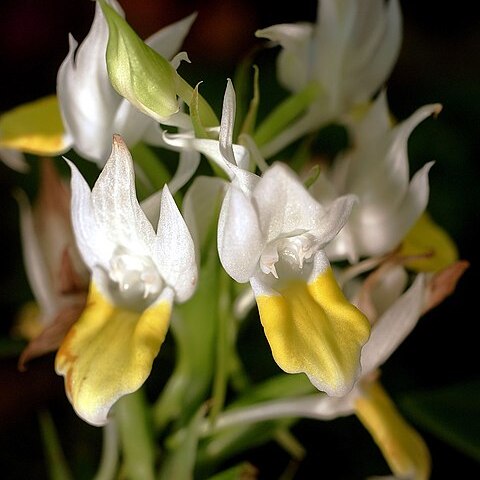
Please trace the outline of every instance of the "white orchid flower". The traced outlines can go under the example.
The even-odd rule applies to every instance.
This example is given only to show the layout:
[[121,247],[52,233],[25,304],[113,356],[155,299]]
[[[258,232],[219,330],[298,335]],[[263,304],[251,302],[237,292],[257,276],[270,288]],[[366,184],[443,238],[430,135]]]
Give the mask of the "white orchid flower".
[[[372,326],[370,338],[361,352],[362,373],[351,390],[345,396],[337,397],[316,394],[267,402],[250,407],[233,409],[219,416],[214,429],[218,431],[233,425],[264,421],[286,417],[296,417],[326,420],[355,414],[369,431],[382,452],[395,476],[390,478],[402,479],[429,480],[431,461],[428,448],[422,438],[402,417],[378,381],[378,369],[385,363],[412,331],[424,313],[435,307],[454,291],[456,284],[469,265],[467,261],[457,261],[435,274],[418,274],[412,283],[408,286],[408,276],[404,268],[393,261],[385,263],[364,280],[354,302],[364,311],[368,311]],[[211,433],[211,428],[206,428],[204,433]]]
[[393,127],[390,122],[385,93],[381,92],[362,120],[352,128],[353,138],[353,149],[335,160],[330,170],[312,186],[312,193],[317,199],[327,203],[337,196],[348,193],[356,195],[360,201],[354,208],[346,226],[327,248],[327,253],[332,260],[347,259],[354,263],[362,256],[381,256],[399,246],[406,234],[426,209],[429,195],[428,173],[434,162],[428,162],[409,179],[408,140],[411,133],[418,124],[432,114],[436,114],[442,109],[439,104],[427,105],[419,109],[407,119]]
[[351,388],[359,372],[360,351],[369,334],[368,320],[346,300],[336,282],[324,249],[344,225],[355,201],[353,196],[340,197],[326,209],[310,195],[298,177],[285,164],[277,163],[269,168],[259,177],[245,169],[249,162],[248,151],[242,146],[232,144],[233,123],[235,116],[235,95],[232,83],[227,81],[218,140],[194,139],[183,136],[167,136],[167,142],[180,148],[196,148],[221,166],[231,179],[220,212],[217,238],[219,257],[227,273],[239,283],[250,282],[255,295],[262,323],[275,360],[282,369],[289,373],[304,372],[317,388],[331,395],[343,395]]
[[[155,145],[163,145],[162,137],[158,122],[135,108],[130,102],[119,95],[112,86],[108,75],[105,57],[109,33],[107,23],[100,4],[96,2],[94,22],[88,34],[80,45],[70,36],[70,51],[59,69],[57,79],[57,93],[65,127],[71,145],[82,157],[96,162],[102,166],[110,151],[112,134],[121,134],[129,146],[142,140]],[[181,20],[164,28],[147,39],[145,43],[178,66],[178,61],[172,58],[176,55],[195,18],[195,13]],[[188,120],[186,116],[180,112],[172,121],[175,125],[184,125]],[[110,4],[119,14],[124,15],[120,5],[114,0],[110,0]]]
[[219,417],[215,429],[220,430],[234,424],[252,421],[262,421],[285,417],[296,417],[326,420],[356,414],[370,432],[381,449],[397,479],[411,478],[417,480],[428,480],[430,470],[430,455],[422,438],[401,416],[387,394],[376,380],[376,370],[395,350],[415,326],[423,311],[426,287],[426,278],[424,274],[420,274],[406,291],[395,299],[391,305],[384,311],[386,301],[381,292],[400,292],[405,285],[406,277],[400,266],[384,275],[373,296],[375,300],[381,300],[377,305],[379,316],[372,326],[371,335],[361,354],[362,373],[351,390],[343,396],[337,397],[316,394],[274,401],[228,412]]
[[156,233],[136,199],[132,158],[121,136],[114,136],[112,152],[92,190],[74,165],[69,161],[72,173],[72,222],[78,246],[85,262],[93,274],[87,306],[78,322],[73,326],[59,349],[56,359],[56,372],[65,376],[66,393],[79,416],[94,425],[105,425],[110,407],[122,396],[138,389],[148,377],[154,360],[166,335],[173,302],[185,302],[193,293],[197,283],[197,271],[193,242],[188,229],[167,187],[163,188],[158,225]]
[[355,0],[318,0],[317,19],[316,24],[304,23],[275,25],[256,32],[256,36],[266,38],[280,45],[282,49],[278,57],[277,69],[279,82],[289,91],[298,92],[314,81],[320,86],[322,93],[303,116],[262,149],[266,156],[272,155],[291,142],[331,121],[336,120],[356,106],[368,102],[371,98],[385,82],[395,63],[400,49],[402,32],[402,20],[398,0],[371,0],[359,2]]

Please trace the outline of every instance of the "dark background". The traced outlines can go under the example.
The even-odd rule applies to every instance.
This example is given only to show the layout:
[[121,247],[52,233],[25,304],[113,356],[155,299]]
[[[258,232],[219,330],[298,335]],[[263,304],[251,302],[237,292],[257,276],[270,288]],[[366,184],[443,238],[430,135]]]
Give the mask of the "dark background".
[[[479,176],[480,144],[480,24],[473,2],[400,1],[404,16],[404,39],[399,59],[387,83],[390,106],[397,118],[404,119],[425,103],[441,102],[444,109],[437,119],[427,119],[414,130],[409,144],[412,173],[427,161],[436,160],[430,175],[431,197],[429,209],[435,220],[447,230],[457,243],[461,257],[471,263],[453,296],[423,318],[414,332],[383,367],[383,382],[405,415],[424,437],[431,450],[433,461],[432,479],[480,478],[479,451],[480,431],[478,314]],[[100,443],[99,431],[81,422],[73,413],[64,395],[62,380],[53,372],[53,356],[47,356],[32,363],[26,374],[16,370],[17,347],[6,340],[18,309],[31,295],[23,269],[18,229],[18,210],[10,192],[17,184],[29,190],[31,180],[0,163],[1,247],[0,295],[2,348],[0,363],[0,477],[10,479],[47,479],[36,412],[45,406],[51,410],[79,478],[88,478],[97,459],[90,446]],[[226,0],[194,1],[129,0],[121,2],[130,25],[144,38],[162,27],[196,10],[198,17],[184,46],[193,64],[185,70],[194,82],[205,80],[206,97],[217,107],[221,104],[226,79],[245,53],[257,42],[253,34],[256,29],[283,22],[315,19],[316,1],[306,1],[284,6],[272,1],[259,2]],[[3,0],[0,4],[0,59],[1,77],[0,112],[55,91],[56,72],[68,49],[68,32],[80,41],[90,28],[95,4],[88,0]],[[300,421],[293,431],[309,452],[295,478],[359,479],[375,473],[388,472],[379,453],[366,432],[354,417],[330,422]],[[457,387],[459,392],[451,406],[451,418],[477,440],[469,449],[432,429],[410,407],[420,396]],[[285,455],[272,443],[244,455],[260,469],[262,479],[277,479],[286,465]],[[263,336],[252,327],[255,338]],[[460,398],[469,406],[463,410]]]

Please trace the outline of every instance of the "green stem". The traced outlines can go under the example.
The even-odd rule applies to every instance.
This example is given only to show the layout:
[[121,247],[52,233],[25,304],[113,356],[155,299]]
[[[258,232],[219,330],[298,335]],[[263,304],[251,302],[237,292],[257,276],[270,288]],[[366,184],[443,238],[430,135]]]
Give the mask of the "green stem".
[[142,389],[123,397],[119,400],[115,406],[115,417],[118,423],[126,474],[129,480],[154,480],[154,445],[151,431],[148,424],[146,400]]
[[254,135],[254,139],[259,147],[265,145],[283,130],[313,103],[320,93],[320,88],[318,84],[312,83],[301,91],[289,97],[277,106],[263,121],[256,130]]
[[224,406],[227,387],[228,375],[230,370],[229,345],[228,331],[229,323],[234,321],[231,314],[231,299],[229,293],[230,279],[223,272],[220,276],[220,281],[217,322],[218,327],[217,331],[216,358],[216,362],[214,379],[212,397],[212,406],[209,417],[213,425],[217,416]]
[[43,411],[38,414],[39,421],[45,452],[49,476],[50,480],[71,480],[73,478],[63,453],[58,437],[53,420],[49,412]]
[[103,429],[103,442],[102,455],[100,465],[96,475],[95,475],[94,480],[114,480],[115,478],[118,466],[119,454],[118,430],[117,425],[113,418]]
[[220,269],[214,241],[202,255],[203,262],[196,293],[189,301],[183,304],[177,305],[171,326],[176,342],[177,353],[175,369],[153,408],[154,423],[156,428],[161,430],[171,421],[177,421],[182,425],[188,422],[191,416],[206,399],[211,385],[215,359],[214,355],[217,336],[217,312],[218,277]]

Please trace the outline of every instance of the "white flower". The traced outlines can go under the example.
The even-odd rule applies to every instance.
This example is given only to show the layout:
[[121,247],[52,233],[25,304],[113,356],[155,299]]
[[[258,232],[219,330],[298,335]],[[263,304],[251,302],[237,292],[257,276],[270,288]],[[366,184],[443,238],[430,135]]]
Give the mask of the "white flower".
[[341,395],[350,389],[359,372],[359,353],[369,334],[368,320],[345,299],[337,284],[323,249],[335,236],[345,223],[355,201],[353,196],[340,197],[326,209],[312,197],[295,173],[286,164],[278,163],[267,169],[261,178],[248,171],[249,159],[248,151],[242,146],[232,144],[233,123],[235,116],[235,96],[232,84],[228,80],[224,101],[218,140],[196,139],[183,135],[166,136],[166,141],[179,148],[194,148],[200,151],[223,169],[231,179],[222,204],[219,218],[217,240],[220,260],[227,273],[239,283],[249,282],[254,291],[262,323],[276,362],[287,373],[304,372],[316,387],[332,395]]
[[434,162],[427,163],[409,179],[408,140],[413,129],[425,118],[440,111],[441,106],[437,104],[427,105],[419,109],[409,118],[393,127],[391,125],[385,95],[383,91],[370,108],[362,120],[352,127],[353,139],[353,148],[344,155],[336,159],[327,174],[312,186],[312,194],[318,199],[326,204],[337,196],[349,193],[357,196],[359,201],[354,208],[346,226],[339,235],[327,248],[327,253],[332,260],[348,259],[355,263],[360,257],[382,255],[397,247],[427,206],[429,194],[428,173]]
[[[70,50],[59,69],[57,77],[57,93],[66,130],[70,138],[71,146],[84,158],[95,161],[101,167],[110,152],[112,134],[121,134],[128,145],[133,145],[140,140],[156,145],[162,145],[162,135],[157,122],[135,108],[115,91],[110,82],[105,57],[109,32],[107,24],[100,5],[96,2],[95,17],[90,31],[80,46],[70,36]],[[195,18],[194,13],[180,21],[166,27],[150,37],[144,42],[169,60],[177,53]],[[115,0],[109,1],[118,13],[123,14],[121,7]],[[179,115],[176,119],[181,125],[187,121],[185,116]]]
[[305,115],[295,122],[262,150],[266,156],[271,156],[289,143],[333,120],[336,120],[356,106],[368,102],[383,84],[392,69],[398,54],[401,42],[401,14],[397,0],[370,0],[366,1],[348,0],[318,0],[317,23],[279,24],[257,31],[255,35],[269,39],[279,44],[282,48],[278,58],[278,77],[283,86],[293,92],[298,92],[312,82],[319,83],[321,93],[317,101],[312,104]]
[[87,421],[95,425],[105,424],[110,407],[118,398],[139,388],[147,377],[167,331],[173,302],[184,302],[194,293],[197,281],[197,270],[192,237],[167,187],[163,188],[158,226],[156,232],[142,210],[136,198],[132,159],[122,138],[115,135],[111,155],[92,190],[74,165],[69,161],[72,172],[72,222],[78,246],[86,264],[92,272],[92,281],[86,309],[79,320],[70,331],[57,354],[56,371],[65,376],[67,393],[78,414]]

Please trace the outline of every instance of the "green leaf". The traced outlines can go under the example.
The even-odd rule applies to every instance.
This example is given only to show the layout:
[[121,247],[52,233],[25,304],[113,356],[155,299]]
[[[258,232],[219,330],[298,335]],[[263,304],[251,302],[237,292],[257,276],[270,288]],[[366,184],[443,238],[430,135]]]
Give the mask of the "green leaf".
[[471,382],[454,385],[435,390],[408,394],[401,398],[399,403],[404,411],[413,421],[439,438],[475,460],[480,461],[480,381],[471,381]]

